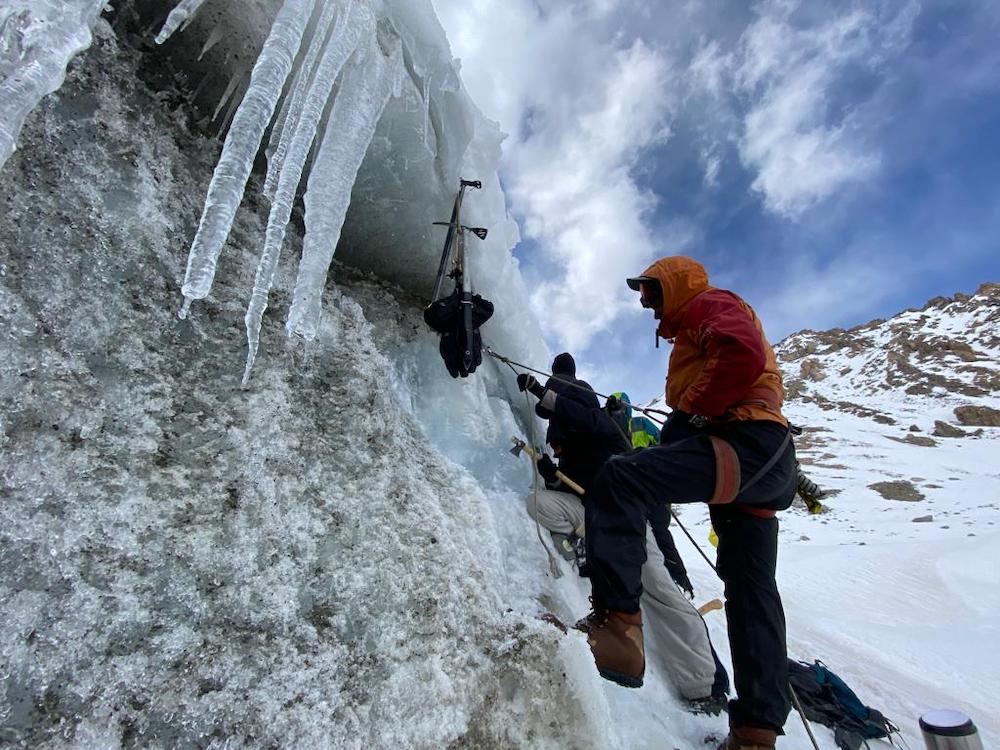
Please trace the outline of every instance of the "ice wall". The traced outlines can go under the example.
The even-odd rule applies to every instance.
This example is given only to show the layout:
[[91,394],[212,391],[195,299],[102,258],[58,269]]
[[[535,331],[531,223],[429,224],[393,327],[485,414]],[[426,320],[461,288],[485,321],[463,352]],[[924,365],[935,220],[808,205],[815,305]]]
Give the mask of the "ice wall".
[[469,197],[467,218],[491,229],[487,243],[470,243],[470,276],[475,288],[493,299],[506,314],[495,317],[486,330],[487,341],[511,356],[544,363],[548,355],[527,310],[526,295],[510,251],[517,240],[516,224],[508,217],[496,172],[503,134],[479,112],[464,91],[446,39],[429,1],[385,2],[373,0],[285,0],[278,13],[228,133],[189,257],[181,316],[187,315],[194,301],[208,297],[225,241],[259,151],[267,152],[267,175],[262,188],[271,205],[269,226],[245,318],[248,344],[245,383],[256,357],[270,291],[298,191],[304,189],[305,242],[286,326],[289,334],[311,341],[319,328],[329,267],[334,256],[358,268],[375,270],[380,276],[418,294],[428,294],[444,235],[431,222],[446,216],[460,176],[484,181],[484,194]]
[[[118,47],[105,24],[98,26],[99,43],[74,65],[68,84],[28,118],[20,148],[0,175],[0,322],[0,710],[0,745],[7,747],[526,747],[557,748],[578,733],[577,747],[613,746],[583,639],[564,635],[535,616],[559,603],[520,500],[527,468],[504,451],[514,419],[506,402],[493,396],[490,370],[463,384],[449,379],[437,359],[435,337],[423,328],[418,298],[375,277],[334,264],[335,282],[310,351],[288,348],[281,320],[266,316],[252,389],[239,388],[243,301],[267,227],[269,206],[253,195],[234,219],[231,247],[217,274],[213,301],[183,322],[173,312],[185,255],[175,238],[191,233],[213,165],[213,142],[186,130],[168,106],[176,91],[147,91],[136,78],[137,56]],[[279,264],[273,289],[275,313],[287,310],[297,269]],[[288,233],[294,255],[303,244],[298,226]],[[581,600],[562,612],[565,619],[585,605]]]

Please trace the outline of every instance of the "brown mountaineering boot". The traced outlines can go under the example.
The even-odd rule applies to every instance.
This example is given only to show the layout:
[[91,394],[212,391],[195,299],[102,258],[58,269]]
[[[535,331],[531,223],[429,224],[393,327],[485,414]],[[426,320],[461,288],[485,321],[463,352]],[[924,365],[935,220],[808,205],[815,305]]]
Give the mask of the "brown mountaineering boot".
[[602,622],[606,614],[596,611],[598,610],[593,610],[584,617],[578,620],[573,626],[573,628],[587,634],[595,627],[597,623]]
[[642,686],[645,667],[641,613],[627,613],[611,611],[595,612],[586,619],[589,626],[588,642],[594,657],[596,665],[601,676],[624,687],[637,688]]
[[769,729],[750,727],[733,727],[725,741],[719,746],[718,750],[775,750],[775,746],[777,735],[775,731]]

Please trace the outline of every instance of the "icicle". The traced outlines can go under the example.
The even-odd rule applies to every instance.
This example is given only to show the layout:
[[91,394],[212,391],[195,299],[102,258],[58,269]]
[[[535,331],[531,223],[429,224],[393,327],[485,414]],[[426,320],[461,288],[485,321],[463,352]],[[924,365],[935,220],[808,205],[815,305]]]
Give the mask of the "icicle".
[[0,167],[4,164],[15,149],[17,138],[27,116],[43,97],[59,88],[64,80],[67,65],[76,54],[90,46],[92,29],[108,0],[35,0],[28,9],[6,15],[3,34],[17,37],[25,45],[11,45],[12,59],[0,60],[0,67],[9,71],[0,84]]
[[156,45],[161,45],[167,41],[177,29],[188,25],[201,6],[204,4],[205,0],[182,0],[169,14],[163,26],[155,39]]
[[231,79],[218,103],[211,119],[214,123],[223,109],[229,103],[246,73],[246,69],[241,69],[238,73],[234,74]]
[[248,90],[235,115],[210,185],[199,227],[191,248],[182,293],[188,299],[203,299],[211,289],[219,256],[239,205],[258,149],[296,55],[307,23],[311,15],[315,0],[286,0],[279,12],[254,68]]
[[[332,0],[326,0],[314,35],[305,58],[296,75],[296,79],[286,107],[283,108],[281,128],[276,125],[272,130],[271,143],[277,141],[277,145],[268,156],[267,171],[264,190],[266,196],[273,196],[278,182],[278,174],[283,164],[288,147],[288,143],[297,126],[302,110],[305,94],[314,77],[314,70],[319,54],[327,45],[327,36],[336,14],[337,3]],[[353,0],[348,0],[348,5],[341,17],[346,19],[350,14]]]
[[423,142],[426,149],[430,150],[428,140],[429,120],[430,98],[430,84],[431,76],[429,72],[425,77],[423,89]]
[[225,34],[225,30],[221,24],[217,24],[213,29],[205,43],[197,59],[201,61],[208,52],[222,39]]
[[321,119],[335,82],[346,61],[358,46],[360,39],[374,34],[374,17],[365,6],[353,12],[350,4],[339,22],[334,35],[324,51],[313,81],[301,106],[301,115],[293,128],[290,123],[282,137],[282,144],[287,143],[287,153],[277,181],[267,226],[265,244],[257,270],[254,287],[245,317],[248,345],[248,352],[243,381],[244,386],[248,381],[258,348],[262,317],[267,305],[269,292],[272,285],[298,185]]
[[393,42],[391,58],[387,60],[378,43],[373,40],[366,55],[355,54],[359,59],[346,70],[332,109],[324,138],[312,168],[305,198],[306,235],[291,307],[286,327],[290,335],[297,335],[309,340],[315,338],[321,313],[322,293],[350,201],[352,187],[383,110],[391,95],[402,66],[401,46],[397,37]]

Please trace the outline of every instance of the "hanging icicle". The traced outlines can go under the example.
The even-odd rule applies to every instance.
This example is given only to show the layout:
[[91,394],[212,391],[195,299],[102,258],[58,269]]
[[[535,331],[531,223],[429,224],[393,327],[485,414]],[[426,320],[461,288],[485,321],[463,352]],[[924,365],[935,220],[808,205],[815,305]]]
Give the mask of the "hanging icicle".
[[392,33],[390,57],[386,57],[379,42],[373,38],[364,54],[360,49],[346,71],[333,105],[323,141],[313,165],[304,199],[306,232],[292,304],[286,326],[290,335],[297,335],[307,340],[315,339],[321,314],[323,290],[349,204],[353,185],[384,108],[398,85],[398,78],[402,72],[402,53],[400,40]]
[[69,62],[77,53],[89,47],[92,39],[92,30],[107,0],[37,0],[31,7],[8,15],[4,19],[4,29],[10,29],[9,24],[18,24],[16,35],[24,40],[24,48],[17,48],[11,59],[0,59],[8,73],[0,77],[0,167],[11,156],[26,118],[44,96],[56,90],[62,85]]
[[236,113],[208,191],[206,203],[194,241],[191,248],[182,292],[185,300],[179,316],[186,317],[192,301],[206,297],[212,286],[219,256],[230,231],[264,133],[273,116],[276,104],[297,54],[306,27],[314,9],[315,0],[286,0],[279,12],[254,68],[248,90]]
[[155,39],[156,45],[162,45],[180,28],[185,27],[192,21],[194,16],[206,0],[182,0],[169,14],[163,26]]
[[375,26],[373,14],[364,6],[356,8],[350,1],[323,53],[311,85],[303,99],[300,116],[293,127],[288,122],[281,140],[287,151],[277,177],[266,233],[265,245],[258,266],[253,290],[245,318],[248,343],[248,352],[243,383],[248,381],[258,347],[262,319],[268,300],[296,193],[308,155],[335,82],[346,61],[358,46],[361,39],[373,36]]
[[[296,72],[291,93],[283,104],[279,119],[272,128],[267,156],[267,172],[265,182],[265,195],[272,198],[276,187],[280,170],[288,148],[288,140],[295,131],[301,113],[306,92],[313,81],[317,61],[321,52],[326,48],[328,33],[336,15],[337,0],[325,0],[320,18],[303,62]],[[342,19],[350,14],[350,5],[353,0],[348,0],[348,7],[341,15]]]

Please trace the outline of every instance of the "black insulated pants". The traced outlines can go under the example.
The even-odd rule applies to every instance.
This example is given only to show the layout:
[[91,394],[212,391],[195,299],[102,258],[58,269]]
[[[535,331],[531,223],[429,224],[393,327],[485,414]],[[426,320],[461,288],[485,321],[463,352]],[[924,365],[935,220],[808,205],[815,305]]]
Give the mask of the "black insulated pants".
[[[645,559],[645,529],[650,513],[665,502],[681,503],[708,502],[715,489],[715,457],[708,435],[693,432],[673,442],[610,458],[598,474],[587,496],[586,511],[588,557],[595,606],[623,612],[638,612],[641,592],[640,571]],[[734,505],[711,507],[712,516],[719,539],[718,568],[726,589],[726,608],[737,698],[730,706],[734,724],[769,728],[780,731],[790,710],[784,615],[775,580],[778,520],[755,516]],[[738,454],[744,484],[781,448],[787,429],[774,422],[739,422],[722,426],[714,433],[728,440]],[[795,450],[789,443],[781,457],[759,481],[737,498],[737,502],[760,508],[781,509],[789,506],[795,491]]]

